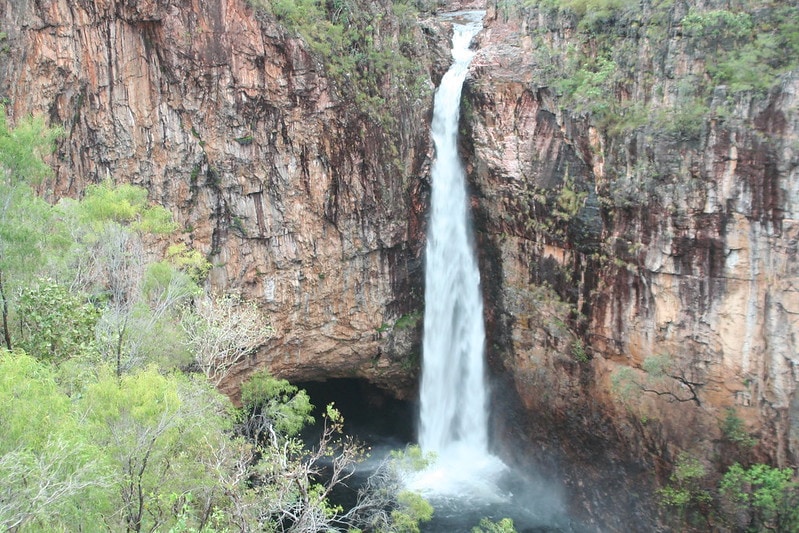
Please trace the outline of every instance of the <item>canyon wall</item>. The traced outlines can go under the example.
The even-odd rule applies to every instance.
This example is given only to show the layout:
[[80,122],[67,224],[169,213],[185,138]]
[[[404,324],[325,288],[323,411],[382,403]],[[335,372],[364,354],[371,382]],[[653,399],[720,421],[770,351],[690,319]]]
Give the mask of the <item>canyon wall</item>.
[[[628,467],[624,475],[645,485],[665,481],[680,452],[686,452],[718,467],[736,460],[759,460],[796,468],[799,458],[799,394],[797,239],[799,235],[799,72],[782,72],[771,89],[760,91],[715,87],[699,113],[687,115],[690,102],[680,100],[687,80],[707,80],[705,52],[693,46],[681,26],[690,4],[642,2],[637,24],[611,19],[599,21],[614,35],[605,53],[626,76],[601,91],[584,81],[585,100],[564,97],[573,81],[552,73],[573,61],[575,49],[583,51],[596,81],[602,74],[600,30],[585,30],[576,14],[534,6],[510,11],[502,2],[491,7],[465,95],[464,152],[468,154],[489,321],[488,355],[498,372],[497,380],[515,389],[527,421],[526,434],[541,447],[560,447],[584,465],[598,464],[624,471],[625,454],[612,451],[614,445],[642,461]],[[601,487],[585,504],[600,507],[620,496],[611,475],[588,468],[562,473],[574,486]],[[616,116],[602,119],[604,101],[611,101],[617,115],[643,106],[646,115],[632,125]],[[661,11],[662,41],[652,41],[645,23],[657,4],[672,6]],[[740,449],[741,435],[730,435],[730,425],[738,424],[758,442],[752,451]],[[705,2],[703,9],[723,8],[725,4]]]
[[[496,379],[497,429],[536,445],[507,454],[567,457],[573,466],[554,470],[585,497],[579,502],[607,528],[624,530],[625,519],[654,526],[652,502],[634,500],[629,516],[606,517],[631,503],[625,486],[653,487],[667,477],[681,450],[711,460],[747,453],[754,459],[795,467],[799,456],[797,241],[799,201],[799,74],[788,71],[765,93],[715,87],[704,113],[693,113],[680,99],[687,80],[703,79],[707,58],[684,36],[681,23],[690,5],[677,1],[665,12],[658,40],[634,24],[620,25],[614,46],[628,54],[629,80],[606,88],[616,103],[641,103],[645,116],[633,125],[599,119],[602,94],[569,101],[552,79],[569,66],[571,49],[586,48],[576,16],[510,2],[492,4],[464,92],[462,128],[480,257],[488,327],[487,352]],[[431,21],[402,31],[391,16],[383,17],[374,36],[397,49],[415,42],[408,54],[425,74],[415,96],[388,78],[380,86],[383,120],[355,106],[357,89],[333,78],[305,40],[243,0],[25,0],[0,4],[2,93],[10,118],[41,112],[66,129],[52,162],[57,178],[42,192],[50,198],[80,194],[87,183],[108,179],[146,186],[152,200],[168,207],[182,228],[179,240],[203,252],[213,264],[209,286],[251,297],[271,318],[277,335],[224,384],[230,394],[253,369],[267,367],[279,376],[298,381],[357,376],[406,397],[416,388],[423,289],[422,257],[431,151],[428,132],[433,83],[448,65],[448,36]],[[721,428],[731,415],[759,441],[752,451],[740,451]],[[374,2],[371,8],[390,14],[390,2]]]
[[[308,380],[346,376],[361,376],[403,395],[414,388],[422,288],[421,252],[427,189],[426,167],[429,158],[428,121],[432,83],[426,40],[419,26],[401,29],[396,19],[386,15],[374,28],[388,48],[403,36],[414,45],[408,53],[425,74],[415,95],[397,88],[404,80],[381,86],[387,120],[372,116],[355,106],[353,88],[332,82],[319,58],[301,38],[243,0],[150,0],[137,2],[108,0],[6,2],[0,8],[5,49],[0,56],[3,93],[11,119],[30,113],[43,114],[66,131],[52,162],[57,176],[43,193],[56,200],[60,195],[80,195],[87,183],[109,180],[146,186],[151,200],[169,208],[182,229],[179,239],[207,256],[213,264],[210,287],[253,298],[271,319],[277,335],[224,386],[234,394],[239,381],[255,368],[267,366],[284,378]],[[390,15],[390,3],[370,5]]]

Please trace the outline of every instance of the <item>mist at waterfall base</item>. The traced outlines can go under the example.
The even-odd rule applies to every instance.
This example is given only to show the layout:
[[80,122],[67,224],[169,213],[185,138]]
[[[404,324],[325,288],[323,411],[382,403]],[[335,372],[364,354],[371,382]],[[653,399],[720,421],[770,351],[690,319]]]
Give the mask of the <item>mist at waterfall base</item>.
[[[581,532],[589,530],[574,524],[564,509],[560,495],[560,488],[548,480],[514,466],[501,469],[488,485],[492,490],[487,493],[479,491],[480,483],[474,484],[475,475],[459,476],[458,472],[474,472],[474,465],[454,454],[439,457],[438,466],[449,461],[450,465],[428,471],[417,477],[412,472],[408,476],[409,485],[423,480],[434,489],[419,488],[434,508],[433,520],[420,525],[422,533],[469,533],[484,517],[496,521],[510,517],[519,533]],[[399,400],[364,380],[350,379],[331,379],[325,382],[307,382],[295,384],[307,391],[316,407],[314,415],[317,421],[321,420],[325,405],[333,402],[345,418],[345,434],[352,436],[369,448],[369,457],[359,465],[353,479],[334,493],[333,502],[347,508],[355,503],[358,490],[394,450],[400,450],[416,442],[418,403]],[[306,436],[309,445],[314,445],[321,427]],[[450,479],[436,479],[445,472],[455,473]],[[463,481],[472,488],[463,490]]]

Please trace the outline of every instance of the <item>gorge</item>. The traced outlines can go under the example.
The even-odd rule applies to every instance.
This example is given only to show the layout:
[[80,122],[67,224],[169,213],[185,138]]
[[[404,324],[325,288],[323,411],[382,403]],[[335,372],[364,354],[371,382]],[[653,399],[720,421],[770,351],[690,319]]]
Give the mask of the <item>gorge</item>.
[[[712,487],[732,462],[796,469],[799,458],[797,216],[799,201],[799,74],[795,38],[796,7],[787,2],[668,1],[618,2],[340,2],[320,5],[324,15],[313,32],[281,3],[234,0],[50,0],[7,2],[0,6],[2,94],[10,122],[34,113],[65,129],[50,163],[56,175],[38,191],[49,200],[83,195],[87,185],[109,180],[146,187],[151,201],[168,208],[182,229],[177,240],[211,260],[208,286],[252,300],[270,319],[276,334],[228,375],[220,389],[236,399],[246,378],[264,368],[295,383],[362,379],[390,396],[412,401],[424,386],[420,365],[430,300],[423,272],[434,167],[429,127],[435,88],[450,65],[450,25],[433,15],[444,10],[486,9],[478,49],[465,75],[457,145],[468,185],[463,200],[473,213],[491,409],[488,424],[503,461],[536,469],[567,487],[569,510],[597,531],[674,530],[675,511],[659,507],[656,488],[668,486],[682,456],[696,457],[710,474],[704,482]],[[353,36],[346,49],[336,47],[343,27]],[[172,243],[154,242],[156,255]],[[374,392],[363,403],[382,401]]]

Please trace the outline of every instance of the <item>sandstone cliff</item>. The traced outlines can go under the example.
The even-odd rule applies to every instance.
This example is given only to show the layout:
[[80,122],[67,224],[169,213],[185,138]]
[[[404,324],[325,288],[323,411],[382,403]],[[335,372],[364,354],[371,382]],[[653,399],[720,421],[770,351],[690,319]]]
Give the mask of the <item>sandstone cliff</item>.
[[[574,466],[557,470],[586,497],[581,500],[606,528],[624,529],[625,487],[661,482],[682,449],[709,459],[736,450],[720,424],[732,412],[759,441],[751,456],[786,466],[799,461],[799,400],[797,396],[797,262],[799,184],[799,74],[785,71],[765,92],[716,85],[705,98],[684,99],[687,86],[704,83],[711,58],[683,28],[689,2],[646,2],[633,18],[613,15],[593,21],[614,32],[609,53],[595,36],[586,39],[586,17],[508,2],[492,4],[465,92],[462,131],[472,187],[489,328],[488,355],[501,386],[497,426],[510,433],[517,414],[537,447],[515,452],[556,458],[565,452]],[[109,178],[147,186],[152,199],[170,208],[184,229],[181,238],[213,260],[211,286],[253,297],[274,322],[276,338],[225,385],[230,393],[252,369],[267,366],[280,376],[305,381],[335,377],[361,377],[403,395],[414,389],[422,302],[422,245],[427,198],[428,128],[432,84],[446,67],[446,37],[430,24],[403,28],[394,16],[381,17],[371,37],[399,50],[422,68],[421,90],[413,93],[386,77],[377,88],[388,122],[353,105],[357,89],[329,75],[318,54],[297,33],[243,0],[27,0],[0,4],[2,93],[12,117],[41,112],[68,131],[52,163],[58,176],[49,196],[79,195],[86,183]],[[630,512],[650,526],[653,508],[644,500]],[[391,14],[390,2],[373,2],[365,10]],[[573,66],[574,48],[593,60]],[[714,2],[690,3],[710,10]]]
[[[680,450],[721,464],[747,456],[795,467],[799,459],[799,383],[797,265],[799,157],[799,73],[782,70],[768,89],[709,84],[712,54],[698,46],[687,30],[690,2],[643,2],[630,13],[595,14],[598,21],[542,5],[515,9],[501,3],[491,10],[465,99],[468,151],[490,322],[489,358],[506,371],[530,420],[528,432],[540,444],[554,441],[586,465],[599,456],[620,470],[626,456],[611,449],[627,449],[647,467],[638,482],[663,481]],[[721,428],[730,417],[741,420],[758,442],[753,452],[741,452]],[[606,506],[600,499],[621,497],[612,482],[585,505]],[[564,474],[577,485],[590,486],[591,468]],[[705,96],[684,97],[690,84],[711,86]],[[698,7],[717,15],[726,4],[707,2]],[[631,482],[639,471],[632,465],[626,474]]]
[[[332,82],[319,58],[298,35],[243,0],[152,0],[135,2],[111,0],[54,0],[45,2],[5,2],[0,8],[6,48],[0,59],[3,87],[10,117],[40,112],[67,129],[53,162],[58,177],[50,195],[79,195],[86,183],[109,178],[146,186],[152,200],[168,207],[183,228],[182,239],[212,260],[211,284],[214,289],[240,292],[256,301],[271,318],[278,334],[268,347],[241,369],[242,376],[253,368],[267,366],[284,378],[309,380],[340,376],[362,376],[402,394],[413,388],[417,356],[414,333],[421,306],[421,247],[427,186],[424,177],[429,152],[428,121],[432,83],[425,38],[418,25],[403,27],[387,3],[370,4],[359,11],[374,18],[374,39],[390,50],[400,45],[422,74],[415,93],[407,89],[404,79],[378,80],[381,101],[391,125],[353,105],[359,88]],[[233,393],[241,376],[235,376],[226,386]]]

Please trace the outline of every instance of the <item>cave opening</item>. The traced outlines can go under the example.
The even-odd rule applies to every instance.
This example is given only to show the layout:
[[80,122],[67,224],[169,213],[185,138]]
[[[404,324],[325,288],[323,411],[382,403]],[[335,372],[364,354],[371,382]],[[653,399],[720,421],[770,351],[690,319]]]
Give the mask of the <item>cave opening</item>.
[[333,403],[343,416],[345,433],[356,438],[368,447],[377,448],[400,449],[416,441],[416,402],[397,399],[389,392],[363,379],[351,378],[337,378],[324,381],[308,382],[298,382],[293,384],[307,392],[314,407],[313,415],[316,421],[320,421],[327,405]]

